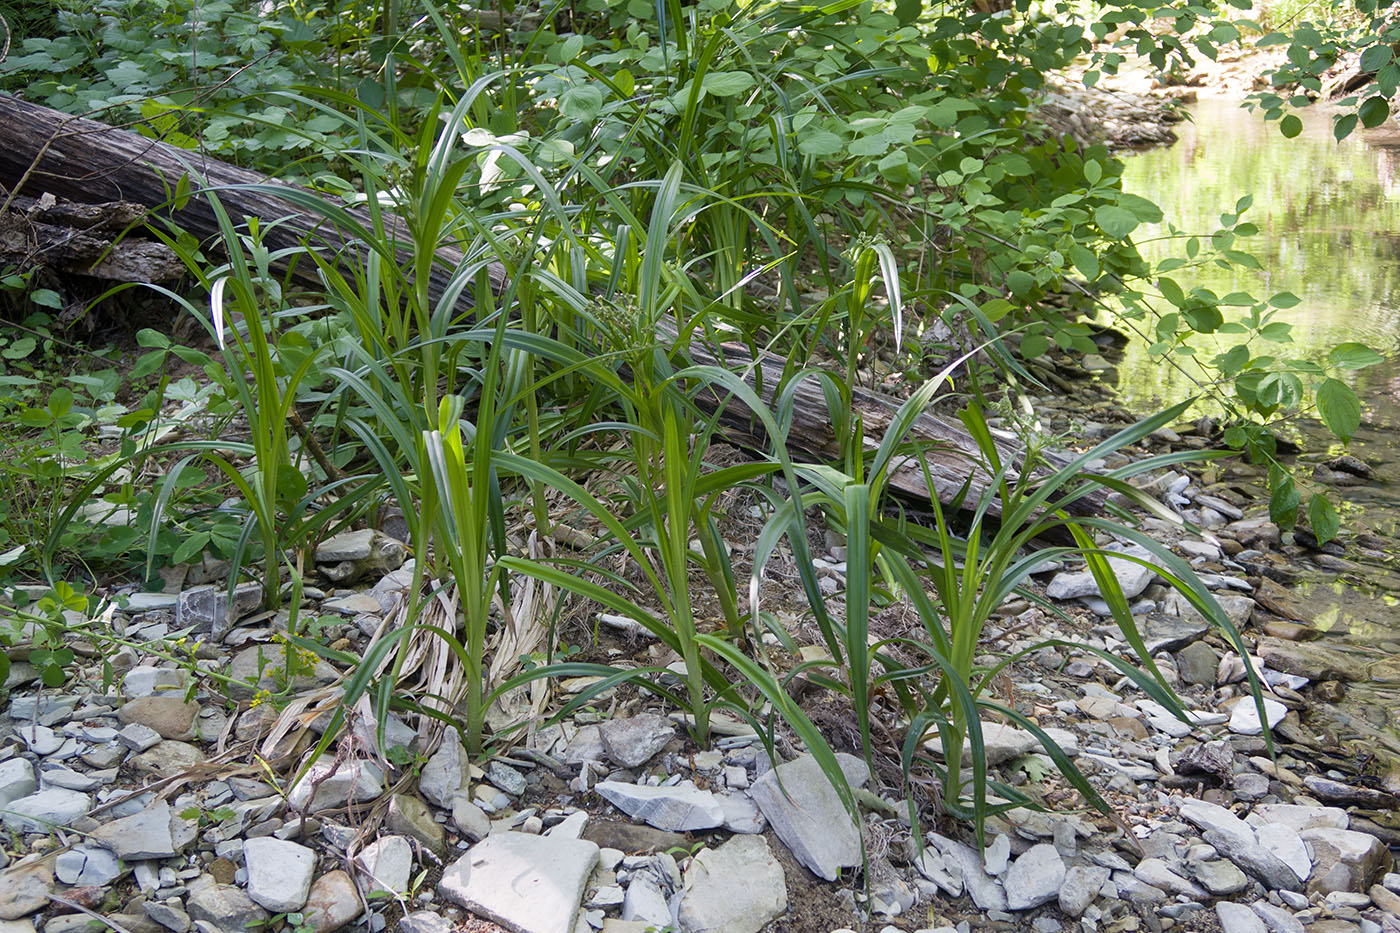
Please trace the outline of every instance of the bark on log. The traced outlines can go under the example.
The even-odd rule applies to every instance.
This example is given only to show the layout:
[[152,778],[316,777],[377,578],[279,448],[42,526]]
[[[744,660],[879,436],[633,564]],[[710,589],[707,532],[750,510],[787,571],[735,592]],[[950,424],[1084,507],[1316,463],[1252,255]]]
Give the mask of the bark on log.
[[[213,191],[235,220],[251,217],[281,221],[266,230],[265,246],[275,249],[300,246],[308,239],[362,256],[367,247],[265,188],[270,185],[292,190],[257,173],[119,129],[0,94],[0,183],[10,192],[37,197],[46,192],[76,203],[134,202],[204,240],[219,235],[216,213],[200,192]],[[910,436],[931,443],[923,456],[940,499],[947,503],[976,471],[976,446],[962,425],[924,413]],[[825,400],[815,382],[810,380],[798,391],[789,443],[803,455],[829,459],[839,448]],[[878,439],[899,405],[898,399],[858,389],[854,398],[869,438]],[[918,502],[928,503],[930,493],[918,462],[905,461],[894,473],[891,489]],[[733,344],[707,350],[697,340],[689,350],[698,363],[719,363],[738,371],[752,365],[747,349]],[[448,244],[439,248],[429,291],[435,300],[441,296],[451,271],[462,261],[462,251]],[[752,442],[753,421],[743,406],[729,402],[721,418],[734,440]],[[767,353],[761,360],[765,401],[771,401],[784,360]],[[170,202],[178,180],[188,173],[192,197],[177,211]],[[321,286],[310,262],[294,264],[292,278],[312,287]],[[494,286],[504,286],[505,269],[495,264],[489,270]],[[985,477],[973,481],[971,502],[985,487]],[[350,211],[364,226],[372,226],[367,212]],[[1081,503],[1092,509],[1102,504],[1101,497]],[[1014,459],[1015,452],[1008,444],[1002,455]]]
[[123,282],[168,282],[179,278],[186,270],[173,250],[161,243],[123,234],[145,219],[145,207],[127,202],[84,204],[56,200],[50,193],[39,199],[17,196],[8,211],[0,215],[0,265],[26,270],[45,266],[58,271]]
[[[10,192],[37,197],[46,191],[68,201],[90,203],[126,201],[144,205],[155,215],[170,220],[201,240],[219,235],[217,214],[201,192],[214,192],[236,223],[249,216],[263,219],[264,244],[272,250],[297,247],[309,239],[326,244],[332,251],[349,249],[362,256],[367,248],[284,198],[263,190],[268,186],[294,190],[263,175],[127,131],[0,94],[0,183]],[[451,270],[463,261],[461,251],[447,243],[437,250],[440,263],[430,281],[430,295],[434,301],[441,298]],[[292,279],[311,287],[319,286],[313,262],[293,263]],[[192,197],[177,211],[171,202],[180,178],[190,176]],[[488,271],[497,287],[504,283],[504,268],[495,265]],[[373,226],[368,212],[352,210],[349,214],[366,227]],[[274,220],[284,221],[270,228],[265,222]]]

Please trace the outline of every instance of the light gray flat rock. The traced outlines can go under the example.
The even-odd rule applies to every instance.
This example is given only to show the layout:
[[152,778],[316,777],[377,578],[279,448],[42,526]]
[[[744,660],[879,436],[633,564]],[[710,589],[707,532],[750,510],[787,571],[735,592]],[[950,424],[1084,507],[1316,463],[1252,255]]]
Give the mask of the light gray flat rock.
[[672,914],[668,900],[652,876],[644,873],[634,877],[628,885],[621,906],[620,917],[623,922],[644,924],[648,929],[668,929],[672,927]]
[[419,790],[428,801],[440,807],[451,808],[454,797],[469,796],[469,773],[466,753],[455,730],[448,729],[443,736],[438,748],[424,765],[419,777]]
[[[1261,735],[1263,730],[1257,706],[1252,697],[1245,697],[1236,703],[1232,710],[1228,725],[1230,731],[1244,735]],[[1265,698],[1263,702],[1269,728],[1274,729],[1287,713],[1287,707],[1277,701]]]
[[316,856],[311,849],[296,843],[271,837],[258,837],[245,840],[243,850],[248,879],[247,894],[255,903],[274,913],[299,911],[307,901],[314,875]]
[[653,787],[613,781],[604,781],[595,785],[595,790],[602,796],[625,813],[658,829],[681,832],[712,828],[722,825],[725,819],[724,811],[718,799],[710,791],[698,789],[693,783],[685,782],[668,787]]
[[1043,843],[1033,846],[1012,862],[1003,880],[1008,910],[1026,910],[1041,906],[1057,899],[1066,875],[1066,868],[1062,858],[1053,845]]
[[581,839],[558,839],[512,832],[491,835],[446,870],[437,888],[442,897],[515,933],[571,933],[587,880],[598,861],[598,845]]
[[361,886],[366,896],[378,892],[400,895],[407,892],[413,865],[413,851],[410,842],[404,836],[392,835],[383,837],[366,846],[355,860],[357,870],[364,873],[361,877]]
[[11,829],[20,832],[46,833],[55,828],[65,827],[88,812],[93,807],[88,794],[54,787],[9,802],[3,815],[3,823]]
[[1226,933],[1269,933],[1263,922],[1249,907],[1242,904],[1222,901],[1216,904],[1216,911],[1222,930]]
[[1285,825],[1300,833],[1308,829],[1326,827],[1346,830],[1349,826],[1349,817],[1345,809],[1337,807],[1318,807],[1295,804],[1258,804],[1252,810],[1246,821],[1257,828],[1265,824],[1276,823]]
[[[1046,587],[1046,596],[1051,599],[1066,600],[1089,596],[1103,596],[1091,572],[1087,570],[1058,573]],[[1154,571],[1133,561],[1118,557],[1109,557],[1108,564],[1126,599],[1132,599],[1141,594],[1155,576]],[[1141,557],[1152,561],[1150,553],[1138,546],[1117,548],[1123,553]]]
[[767,843],[761,836],[737,836],[718,848],[702,850],[691,862],[685,873],[679,913],[679,923],[682,933],[756,933],[787,910],[788,903],[784,871],[770,851]]
[[1008,897],[1001,884],[984,871],[980,854],[966,845],[936,834],[929,834],[926,841],[933,844],[944,858],[947,865],[961,875],[965,890],[979,909],[986,911],[995,910],[1004,911],[1008,909]]
[[624,719],[610,720],[599,725],[599,734],[604,749],[610,759],[625,768],[637,768],[644,764],[675,737],[675,725],[666,717],[654,714],[644,714]]
[[26,759],[15,757],[0,763],[0,808],[6,808],[13,801],[34,793],[37,789],[37,783],[32,765]]
[[1095,866],[1073,866],[1068,869],[1058,895],[1058,902],[1061,912],[1072,918],[1079,918],[1099,895],[1104,884],[1110,878],[1110,871],[1106,868]]
[[120,860],[127,861],[172,857],[177,854],[171,826],[174,815],[167,801],[161,800],[139,813],[105,824],[93,832],[90,838],[94,843],[112,851]]
[[1186,799],[1179,802],[1178,812],[1182,818],[1198,827],[1202,831],[1215,830],[1231,836],[1245,843],[1253,844],[1257,841],[1253,828],[1233,813],[1225,808],[1210,802],[1192,799]]
[[109,884],[120,876],[121,870],[117,857],[110,851],[95,846],[79,845],[58,855],[54,863],[55,876],[65,884],[79,886],[94,885],[101,886]]
[[378,798],[383,792],[383,773],[379,766],[367,760],[357,759],[336,764],[332,761],[320,761],[310,767],[305,774],[292,788],[288,795],[288,805],[295,811],[305,811],[312,814],[328,809],[341,807],[351,802],[364,802]]
[[[861,843],[859,829],[815,759],[808,754],[762,774],[748,791],[778,837],[801,863],[819,877],[834,882],[842,868],[861,864]],[[850,756],[838,756],[844,772],[849,768],[861,779],[853,782],[848,771],[847,780],[857,786],[869,777],[864,763]]]
[[1271,823],[1258,827],[1256,831],[1257,840],[1260,846],[1270,851],[1293,870],[1300,880],[1307,881],[1312,872],[1312,861],[1305,844],[1297,831],[1281,823]]

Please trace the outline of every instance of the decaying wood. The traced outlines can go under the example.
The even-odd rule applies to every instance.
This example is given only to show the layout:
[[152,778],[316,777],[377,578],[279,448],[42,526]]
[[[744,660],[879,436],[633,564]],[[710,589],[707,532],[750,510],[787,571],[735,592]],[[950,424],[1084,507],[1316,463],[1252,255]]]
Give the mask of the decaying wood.
[[132,282],[172,282],[184,272],[184,266],[174,252],[162,243],[124,234],[145,220],[145,207],[122,201],[98,204],[82,204],[58,200],[48,193],[37,199],[21,196],[14,198],[10,209],[0,216],[0,265],[25,271],[39,267],[115,281]]
[[[80,205],[134,204],[200,238],[213,241],[219,233],[216,214],[203,194],[212,190],[233,218],[262,218],[266,246],[274,250],[310,243],[325,254],[360,258],[368,248],[267,188],[294,190],[262,175],[125,131],[0,94],[0,181],[7,193],[37,197],[47,193]],[[903,460],[890,481],[893,491],[927,504],[930,493],[923,474],[925,465],[937,495],[947,503],[972,475],[971,502],[985,489],[986,475],[978,473],[976,444],[961,424],[924,413],[912,428],[911,439],[926,442],[921,461]],[[840,448],[825,401],[816,380],[807,380],[796,394],[789,444],[804,456],[830,460]],[[698,363],[718,363],[747,374],[751,386],[761,384],[764,401],[771,402],[784,363],[780,357],[765,353],[755,364],[746,348],[731,344],[709,349],[695,341],[689,352]],[[897,410],[898,399],[856,388],[853,404],[862,417],[867,437],[877,441]],[[753,435],[755,422],[741,404],[713,397],[710,403],[726,405],[720,418],[731,439],[742,442],[763,441]],[[429,290],[436,301],[463,256],[453,245],[440,247]],[[312,287],[319,287],[313,263],[300,262],[287,269],[292,278]],[[182,208],[174,209],[171,197],[181,177],[189,175],[191,196]],[[505,269],[497,264],[488,269],[494,286],[504,287]],[[361,224],[372,226],[366,212],[351,211]],[[1008,445],[1002,455],[1013,458],[1016,452]],[[79,210],[70,226],[76,229]]]
[[[76,117],[10,96],[0,95],[0,184],[9,192],[37,197],[47,192],[61,199],[88,204],[121,201],[144,205],[154,217],[169,221],[202,240],[219,236],[218,216],[205,194],[213,192],[235,222],[248,217],[262,218],[263,244],[271,250],[300,247],[308,241],[333,253],[345,251],[358,258],[366,255],[368,248],[266,188],[294,190],[263,175],[86,118]],[[461,251],[447,243],[437,250],[439,262],[430,277],[429,294],[434,301],[442,296],[451,273],[463,260]],[[314,262],[293,263],[286,257],[276,266],[304,286],[319,287]],[[177,210],[172,202],[179,181],[188,175],[192,196]],[[373,226],[368,212],[353,210],[347,212],[366,228]],[[488,271],[496,285],[502,285],[506,276],[503,267],[494,265]]]
[[[989,476],[980,466],[981,460],[975,440],[961,423],[923,412],[915,420],[905,438],[919,447],[920,455],[897,458],[889,478],[890,490],[916,504],[928,504],[933,491],[944,504],[953,500],[967,486],[965,502],[974,503],[987,491]],[[840,444],[824,394],[817,379],[807,378],[793,392],[788,447],[817,461],[829,462],[840,456]],[[698,365],[716,364],[743,375],[746,383],[771,407],[775,401],[785,361],[766,352],[755,363],[748,348],[731,342],[710,349],[694,340],[689,355]],[[867,450],[877,448],[903,402],[890,396],[857,387],[852,392],[852,407],[862,420]],[[742,403],[713,394],[700,394],[696,403],[712,413],[723,403],[720,420],[730,438],[761,445],[768,440],[761,436],[761,426]],[[998,456],[1006,463],[1018,463],[1022,454],[1018,445],[998,438]],[[1106,502],[1106,495],[1098,492],[1075,503],[1075,512],[1100,511]],[[1047,452],[1047,459],[1057,467],[1068,461],[1067,457]],[[999,516],[999,503],[993,503],[988,513]]]

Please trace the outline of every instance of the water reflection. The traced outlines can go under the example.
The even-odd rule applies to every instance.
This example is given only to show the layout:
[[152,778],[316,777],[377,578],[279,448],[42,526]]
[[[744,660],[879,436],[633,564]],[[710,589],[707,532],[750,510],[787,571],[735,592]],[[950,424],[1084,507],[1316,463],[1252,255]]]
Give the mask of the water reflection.
[[[1302,298],[1301,304],[1278,317],[1294,325],[1295,355],[1320,359],[1336,343],[1357,340],[1393,354],[1400,342],[1400,148],[1378,148],[1356,134],[1339,144],[1332,138],[1330,116],[1320,108],[1303,112],[1304,132],[1288,141],[1258,115],[1224,100],[1204,100],[1192,108],[1193,121],[1179,126],[1180,140],[1173,146],[1128,157],[1124,180],[1126,189],[1154,199],[1180,231],[1209,234],[1242,195],[1252,194],[1255,202],[1243,217],[1257,225],[1260,233],[1243,244],[1263,265],[1263,272],[1206,265],[1176,274],[1183,285],[1202,285],[1221,294],[1245,290],[1262,297],[1287,289]],[[1145,344],[1131,347],[1120,373],[1120,390],[1131,405],[1146,411],[1192,392],[1191,379],[1147,355]],[[1165,228],[1144,235],[1142,250],[1152,261],[1183,253],[1184,241],[1167,237]],[[1357,388],[1389,394],[1395,369],[1386,374],[1371,371]],[[1205,354],[1228,348],[1237,338],[1202,343]]]
[[[1259,258],[1264,271],[1224,270],[1210,264],[1176,273],[1182,287],[1205,286],[1220,294],[1243,290],[1262,297],[1287,289],[1303,299],[1297,307],[1278,314],[1292,325],[1295,345],[1287,354],[1323,360],[1330,346],[1359,340],[1390,356],[1391,362],[1357,374],[1354,383],[1364,405],[1364,424],[1348,450],[1371,464],[1378,481],[1338,496],[1348,530],[1396,538],[1400,533],[1400,490],[1391,484],[1400,472],[1400,308],[1400,133],[1333,140],[1330,115],[1319,108],[1303,113],[1304,132],[1288,141],[1259,117],[1229,101],[1205,100],[1192,108],[1194,122],[1181,125],[1178,144],[1127,158],[1124,187],[1159,202],[1168,220],[1188,233],[1209,234],[1242,195],[1253,194],[1254,204],[1245,214],[1261,231],[1244,246]],[[1391,646],[1400,632],[1400,579],[1394,559],[1356,564],[1356,572],[1322,573],[1300,585],[1298,593],[1312,605],[1314,626],[1357,645]],[[1146,353],[1146,341],[1129,345],[1119,371],[1119,390],[1136,411],[1149,411],[1196,391],[1190,378]],[[1183,241],[1168,238],[1166,227],[1145,235],[1142,250],[1152,261],[1183,254]],[[1300,425],[1306,446],[1314,451],[1343,452],[1317,425]],[[1200,346],[1207,356],[1238,341],[1229,336]]]

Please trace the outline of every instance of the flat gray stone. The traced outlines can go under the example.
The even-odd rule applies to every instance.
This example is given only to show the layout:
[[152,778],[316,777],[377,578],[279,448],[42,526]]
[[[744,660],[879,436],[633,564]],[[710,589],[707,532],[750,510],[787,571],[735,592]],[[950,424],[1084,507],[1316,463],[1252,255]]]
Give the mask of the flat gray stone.
[[43,858],[19,864],[0,872],[0,920],[13,921],[49,906],[48,896],[54,886],[54,877],[51,862]]
[[23,723],[16,728],[16,733],[33,754],[44,756],[53,754],[61,748],[64,742],[64,738],[55,733],[53,729],[41,724]]
[[15,757],[0,763],[0,808],[6,808],[13,801],[34,793],[38,789],[33,766],[26,759]]
[[419,790],[428,801],[443,808],[452,808],[454,798],[468,794],[470,784],[467,757],[455,730],[448,729],[444,734],[439,746],[424,765],[419,776]]
[[444,872],[437,891],[448,900],[515,933],[571,933],[587,881],[598,861],[598,845],[581,839],[561,839],[510,832],[490,835]]
[[1249,907],[1242,904],[1222,901],[1216,904],[1216,911],[1223,933],[1269,933],[1263,922]]
[[1256,835],[1259,845],[1271,852],[1292,869],[1300,880],[1307,881],[1312,871],[1311,857],[1304,842],[1297,831],[1281,823],[1270,823],[1256,828]]
[[123,861],[133,861],[157,858],[169,858],[177,854],[172,833],[171,825],[174,815],[167,801],[161,800],[139,813],[106,824],[93,831],[90,837],[92,842],[110,850]]
[[1188,863],[1188,870],[1193,879],[1212,895],[1218,897],[1228,896],[1242,891],[1249,883],[1248,879],[1240,869],[1227,859],[1214,859],[1209,861],[1194,862]]
[[245,866],[247,873],[247,894],[254,902],[273,913],[299,911],[307,902],[314,874],[316,858],[312,850],[297,843],[265,836],[245,840],[243,847]]
[[[1091,572],[1087,569],[1082,571],[1058,573],[1046,587],[1046,598],[1057,600],[1066,600],[1089,596],[1103,596]],[[1108,557],[1108,565],[1117,580],[1125,598],[1133,599],[1145,590],[1155,575],[1154,571],[1136,562],[1119,557]],[[1123,553],[1141,557],[1148,560],[1154,560],[1149,552],[1138,545],[1116,548]]]
[[692,860],[685,873],[678,921],[682,933],[756,933],[787,910],[788,903],[784,871],[761,836],[737,836],[715,849],[704,849]]
[[131,614],[173,609],[176,604],[177,598],[176,594],[154,593],[142,593],[129,594],[126,598],[127,602],[125,611]]
[[133,722],[127,725],[119,731],[115,739],[119,744],[132,751],[138,753],[144,752],[162,741],[160,734],[150,727],[142,723]]
[[383,793],[383,773],[379,766],[367,760],[358,759],[343,762],[337,767],[333,761],[320,761],[310,767],[305,774],[292,788],[288,796],[288,803],[292,810],[313,814],[323,810],[341,807],[351,802],[364,802],[375,799]]
[[719,801],[709,790],[701,790],[689,781],[668,787],[653,787],[613,781],[604,781],[595,785],[595,790],[602,796],[625,813],[658,829],[681,832],[713,828],[723,824],[726,815]]
[[1109,879],[1110,871],[1106,868],[1095,866],[1073,866],[1068,869],[1058,895],[1058,902],[1061,912],[1071,918],[1078,918],[1083,914],[1099,895],[1104,884]]
[[102,886],[112,883],[121,874],[121,868],[116,855],[105,849],[94,846],[80,845],[58,855],[53,865],[56,878],[65,884],[77,886],[97,885]]
[[166,692],[182,692],[187,682],[188,675],[183,669],[161,668],[150,665],[139,665],[130,669],[122,679],[122,692],[129,698],[151,696]]
[[666,717],[653,714],[645,714],[623,719],[610,720],[599,725],[599,735],[604,749],[610,759],[625,768],[637,768],[644,764],[665,747],[675,736],[675,725]]
[[3,823],[11,829],[20,832],[46,833],[55,828],[66,827],[89,811],[92,806],[90,797],[82,793],[55,787],[46,789],[10,802],[3,815]]
[[315,556],[316,563],[336,563],[347,560],[367,560],[372,554],[376,532],[371,529],[361,529],[341,532],[322,542],[316,549]]
[[[749,792],[778,837],[801,863],[819,877],[834,882],[842,868],[861,865],[860,831],[814,757],[805,755],[765,773],[754,782]],[[861,778],[851,782],[851,772],[846,773],[849,782],[856,786],[869,778],[864,763],[850,756],[838,756],[844,771],[849,767]]]
[[1301,921],[1290,912],[1267,902],[1262,900],[1252,903],[1251,908],[1255,913],[1265,924],[1272,933],[1305,933],[1305,928]]
[[1321,828],[1344,829],[1351,825],[1351,819],[1342,807],[1309,807],[1302,804],[1257,804],[1249,813],[1249,822],[1257,827],[1268,822],[1279,822],[1298,833],[1306,829],[1317,829]]
[[1254,829],[1228,809],[1203,800],[1186,799],[1179,802],[1178,811],[1182,818],[1198,827],[1202,831],[1215,830],[1234,837],[1244,843],[1254,844],[1256,840]]
[[620,911],[620,918],[623,922],[643,924],[649,929],[668,929],[672,927],[672,916],[668,900],[658,884],[650,874],[638,874],[632,878],[626,889]]
[[211,875],[202,875],[191,884],[186,902],[186,909],[193,921],[211,924],[217,929],[227,931],[240,931],[260,926],[267,921],[267,912],[259,906],[240,888],[234,885],[217,884]]
[[1207,623],[1189,620],[1157,613],[1150,613],[1143,622],[1140,631],[1149,654],[1154,656],[1161,652],[1176,652],[1180,651],[1206,634],[1210,627]]
[[1202,834],[1205,841],[1247,873],[1258,879],[1271,889],[1301,891],[1304,885],[1290,866],[1270,851],[1254,842],[1246,842],[1233,835],[1216,830],[1207,830]]
[[[1238,701],[1232,709],[1228,727],[1230,731],[1244,735],[1261,735],[1263,730],[1257,706],[1253,698],[1247,696]],[[1287,713],[1287,707],[1277,701],[1265,698],[1263,702],[1269,728],[1274,729]]]
[[379,892],[401,895],[407,892],[414,861],[411,844],[405,836],[391,835],[379,839],[367,845],[355,860],[356,869],[362,873],[361,886],[366,896]]
[[937,834],[929,834],[927,838],[940,852],[949,866],[955,868],[961,876],[965,890],[979,909],[986,911],[1004,911],[1008,909],[1008,898],[1003,886],[985,872],[981,855],[970,847]]
[[1057,899],[1066,875],[1066,868],[1062,858],[1053,845],[1043,843],[1033,846],[1016,859],[1009,867],[1003,880],[1008,910],[1026,910],[1041,906]]
[[160,926],[175,933],[187,933],[191,926],[191,919],[187,913],[171,904],[152,901],[143,902],[142,908],[147,917]]

